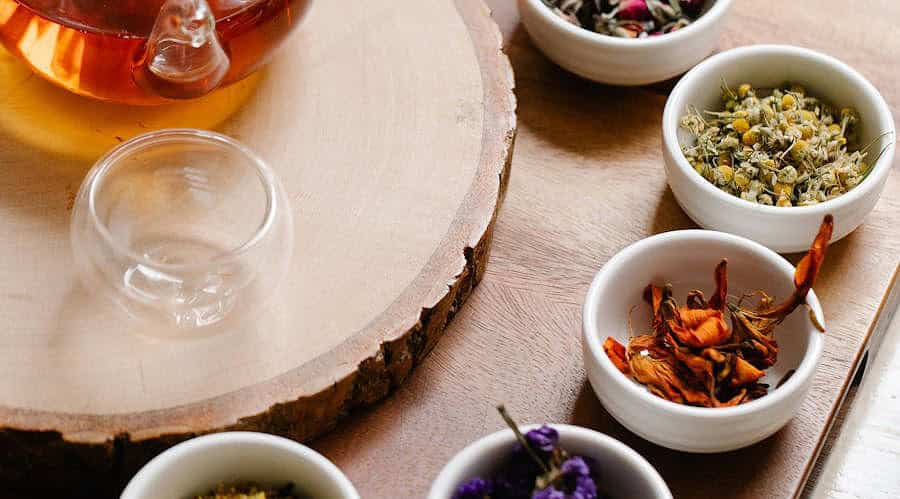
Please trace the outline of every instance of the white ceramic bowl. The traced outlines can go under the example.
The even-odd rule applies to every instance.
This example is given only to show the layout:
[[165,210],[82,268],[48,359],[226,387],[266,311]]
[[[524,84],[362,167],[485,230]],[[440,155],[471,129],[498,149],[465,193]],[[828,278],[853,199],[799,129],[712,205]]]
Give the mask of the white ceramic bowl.
[[563,68],[585,78],[599,82],[616,85],[642,85],[666,80],[685,72],[713,51],[724,28],[727,16],[733,0],[708,0],[703,14],[696,21],[684,28],[666,35],[636,39],[625,39],[596,33],[571,24],[554,13],[540,0],[518,0],[520,16],[534,44],[550,59]]
[[252,480],[263,485],[281,485],[293,481],[297,490],[311,497],[335,499],[359,499],[359,495],[344,474],[325,457],[297,442],[268,434],[248,432],[226,432],[195,438],[174,446],[153,459],[132,478],[120,499],[183,499],[207,492],[218,485]]
[[[825,214],[832,213],[835,219],[833,242],[855,230],[874,207],[882,192],[892,164],[895,147],[895,125],[889,108],[877,90],[859,73],[832,57],[802,48],[782,45],[761,45],[734,49],[715,55],[697,66],[681,79],[669,96],[663,116],[663,150],[669,185],[682,208],[696,223],[705,228],[730,232],[755,240],[778,252],[804,251],[812,241]],[[693,143],[694,139],[689,132],[679,128],[679,120],[691,105],[700,110],[721,109],[721,85],[723,77],[733,88],[746,81],[757,88],[771,88],[787,82],[802,84],[810,95],[819,97],[838,107],[854,106],[861,118],[860,143],[865,145],[884,132],[892,133],[875,141],[870,150],[872,160],[882,149],[886,149],[866,179],[853,189],[837,198],[813,206],[797,207],[766,206],[746,201],[720,190],[693,170],[681,151],[680,145]]]
[[[571,454],[596,459],[600,490],[616,498],[671,499],[672,495],[658,472],[639,454],[621,442],[599,432],[576,426],[561,424],[549,424],[560,434],[560,445]],[[488,435],[469,445],[450,460],[433,483],[427,499],[451,499],[456,489],[467,480],[478,477],[486,478],[492,476],[509,456],[516,440],[512,430],[506,429]],[[525,432],[541,425],[528,425],[519,427]]]
[[[683,451],[702,453],[722,452],[741,448],[765,439],[783,427],[798,410],[809,388],[823,352],[824,335],[815,329],[804,306],[800,306],[775,332],[779,347],[778,360],[762,380],[771,386],[769,393],[761,398],[735,407],[721,408],[706,408],[681,405],[658,397],[617,370],[603,350],[602,344],[609,335],[626,345],[629,337],[628,322],[630,314],[635,334],[643,334],[650,329],[650,309],[642,299],[642,291],[648,283],[673,283],[676,300],[683,304],[688,291],[699,288],[709,297],[714,289],[713,270],[722,257],[728,258],[728,294],[733,297],[755,290],[764,290],[780,301],[793,291],[793,266],[777,254],[759,244],[737,236],[713,231],[685,230],[663,233],[634,243],[611,258],[596,276],[587,295],[583,311],[583,356],[589,381],[606,410],[624,426],[639,436],[662,446]],[[823,314],[815,294],[811,290],[806,301],[823,325]],[[780,388],[773,388],[791,368],[797,370]]]

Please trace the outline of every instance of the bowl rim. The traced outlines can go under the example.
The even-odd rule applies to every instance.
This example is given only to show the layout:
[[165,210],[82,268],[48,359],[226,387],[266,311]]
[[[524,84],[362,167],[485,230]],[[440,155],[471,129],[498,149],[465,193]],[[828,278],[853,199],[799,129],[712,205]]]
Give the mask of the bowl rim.
[[[611,258],[594,277],[585,300],[582,313],[582,326],[583,340],[589,353],[583,361],[595,364],[630,396],[635,397],[656,410],[704,420],[739,417],[762,412],[781,403],[801,390],[814,374],[823,354],[825,333],[819,333],[813,326],[808,329],[809,344],[794,374],[787,379],[782,386],[771,390],[766,396],[732,407],[709,408],[684,405],[669,401],[656,396],[621,373],[603,351],[600,332],[595,326],[598,313],[598,303],[602,292],[609,284],[613,270],[623,265],[636,254],[683,242],[696,242],[715,241],[749,250],[766,260],[787,277],[792,278],[795,268],[787,260],[761,244],[740,236],[711,230],[691,229],[666,232],[643,239],[624,248]],[[810,290],[807,296],[807,303],[821,324],[825,326],[821,305],[814,291]]]
[[337,466],[320,453],[302,444],[286,438],[266,433],[242,431],[235,431],[210,434],[189,439],[166,450],[149,461],[133,476],[122,493],[121,499],[139,499],[148,495],[147,484],[155,477],[166,474],[171,467],[178,464],[182,459],[202,459],[202,453],[216,447],[239,446],[253,444],[282,450],[294,455],[299,460],[307,462],[319,470],[334,484],[341,490],[342,498],[359,499],[359,495],[352,483]]
[[[517,441],[512,429],[504,428],[479,438],[468,444],[447,462],[434,480],[428,494],[428,499],[448,499],[452,493],[460,484],[455,481],[460,473],[460,469],[472,462],[477,461],[487,452],[505,446],[511,446]],[[657,470],[642,456],[635,450],[618,440],[606,434],[584,427],[569,424],[543,423],[559,432],[561,441],[569,439],[577,439],[589,441],[593,446],[609,449],[617,456],[625,460],[650,481],[658,497],[671,499],[672,495],[667,485]],[[518,426],[524,432],[543,426],[543,424],[527,424]]]
[[[839,210],[859,200],[883,183],[891,169],[897,141],[897,135],[891,111],[883,97],[869,81],[852,67],[829,55],[806,48],[783,44],[764,44],[739,47],[721,52],[703,61],[686,73],[674,87],[666,101],[662,121],[663,144],[674,161],[675,165],[688,180],[713,197],[737,209],[749,210],[764,214],[795,215],[822,215]],[[783,207],[758,204],[724,192],[694,171],[683,154],[678,136],[679,122],[685,106],[685,96],[692,87],[706,75],[708,68],[720,65],[735,65],[748,58],[765,57],[773,55],[786,55],[793,58],[809,60],[846,75],[863,95],[874,102],[877,113],[873,120],[888,128],[883,132],[893,137],[864,180],[851,190],[839,196],[814,205]]]
[[713,0],[713,5],[696,20],[687,26],[674,32],[659,36],[630,39],[601,34],[587,29],[576,26],[564,20],[552,12],[549,7],[540,0],[521,0],[529,3],[535,11],[539,11],[542,18],[557,29],[565,32],[581,40],[617,48],[636,48],[649,49],[688,38],[695,33],[711,27],[717,22],[721,22],[723,16],[728,12],[733,0]]

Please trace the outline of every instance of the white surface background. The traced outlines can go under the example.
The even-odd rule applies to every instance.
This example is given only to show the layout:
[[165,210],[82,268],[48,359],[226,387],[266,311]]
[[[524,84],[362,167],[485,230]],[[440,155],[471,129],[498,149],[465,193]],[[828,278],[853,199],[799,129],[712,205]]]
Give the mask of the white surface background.
[[880,499],[900,497],[900,313],[896,313],[887,330],[878,352],[869,361],[868,367],[842,425],[834,430],[836,437],[829,453],[822,460],[820,474],[809,483],[804,497],[839,499]]

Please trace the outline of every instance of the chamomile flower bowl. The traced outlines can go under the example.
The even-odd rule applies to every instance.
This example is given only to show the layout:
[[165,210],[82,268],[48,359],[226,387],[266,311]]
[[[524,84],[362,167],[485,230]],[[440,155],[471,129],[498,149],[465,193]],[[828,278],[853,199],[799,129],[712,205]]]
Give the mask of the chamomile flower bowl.
[[[618,498],[671,499],[672,495],[662,477],[640,454],[612,437],[586,428],[563,424],[548,424],[559,432],[559,446],[570,454],[594,459],[597,474],[599,491]],[[466,481],[477,477],[486,478],[496,473],[510,455],[517,441],[512,430],[505,429],[483,437],[462,450],[449,461],[432,484],[428,499],[452,499],[457,488]],[[541,425],[524,425],[519,428],[524,433]]]
[[[759,45],[739,48],[720,53],[699,64],[682,78],[671,93],[665,107],[662,127],[664,160],[669,184],[677,201],[688,215],[701,227],[733,233],[759,242],[780,253],[804,251],[812,240],[824,215],[830,213],[834,215],[835,223],[833,241],[840,239],[856,229],[875,206],[884,188],[893,161],[896,136],[894,121],[888,106],[874,86],[855,70],[830,56],[799,47],[783,45]],[[681,119],[691,107],[701,110],[719,110],[722,106],[720,99],[723,78],[733,89],[745,82],[756,88],[773,88],[788,82],[805,86],[808,95],[817,97],[838,108],[853,107],[860,117],[858,142],[863,145],[871,143],[869,161],[878,158],[865,179],[844,194],[815,205],[784,207],[762,205],[736,197],[719,189],[694,170],[682,152],[681,146],[695,143],[694,136],[679,127]]]
[[154,458],[133,477],[122,494],[121,499],[191,498],[208,492],[220,485],[230,486],[244,482],[252,482],[264,486],[281,486],[292,482],[295,492],[305,497],[344,499],[359,499],[359,495],[347,477],[325,457],[304,445],[282,437],[257,432],[224,432],[199,437],[186,441],[171,448]]
[[[774,332],[779,346],[777,363],[767,370],[761,381],[770,385],[768,395],[733,407],[708,408],[683,405],[660,398],[618,370],[602,348],[606,337],[612,337],[625,346],[631,334],[646,334],[650,329],[651,312],[641,296],[646,285],[672,283],[675,297],[682,305],[689,290],[698,289],[710,297],[714,288],[713,270],[723,257],[728,259],[728,301],[749,292],[763,290],[780,302],[792,294],[794,268],[788,261],[762,245],[741,237],[721,232],[701,230],[684,230],[658,234],[628,246],[610,259],[596,275],[585,300],[583,311],[583,356],[588,379],[603,406],[618,422],[642,438],[671,449],[697,453],[725,452],[748,446],[767,438],[786,425],[799,409],[809,389],[823,352],[824,336],[809,317],[812,312],[820,324],[824,324],[822,309],[814,292],[810,291],[806,298],[807,306],[799,306]],[[793,370],[781,386],[775,386]]]
[[644,85],[669,79],[685,72],[713,51],[725,27],[727,17],[732,5],[732,0],[708,0],[701,16],[689,25],[677,31],[659,36],[636,39],[626,39],[597,33],[574,25],[560,18],[541,0],[517,0],[521,19],[533,42],[548,58],[563,68],[584,78],[607,84],[629,86]]

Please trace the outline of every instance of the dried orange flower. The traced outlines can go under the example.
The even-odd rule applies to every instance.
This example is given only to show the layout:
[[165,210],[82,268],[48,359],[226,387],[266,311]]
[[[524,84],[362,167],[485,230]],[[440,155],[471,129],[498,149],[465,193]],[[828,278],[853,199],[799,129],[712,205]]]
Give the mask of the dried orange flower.
[[[603,344],[604,351],[621,372],[647,387],[650,392],[664,399],[679,403],[705,407],[724,407],[737,405],[764,396],[768,390],[768,385],[760,382],[766,370],[777,362],[778,346],[774,333],[777,326],[805,300],[822,265],[833,228],[833,217],[827,214],[808,253],[797,265],[794,276],[795,291],[782,303],[774,305],[771,297],[763,291],[755,292],[760,302],[754,311],[727,301],[727,261],[723,258],[713,273],[717,288],[708,302],[700,290],[690,291],[683,307],[676,304],[670,285],[662,287],[651,284],[645,289],[644,297],[652,309],[651,333],[632,337],[626,347],[610,336]],[[725,318],[726,308],[730,316],[730,327]]]

